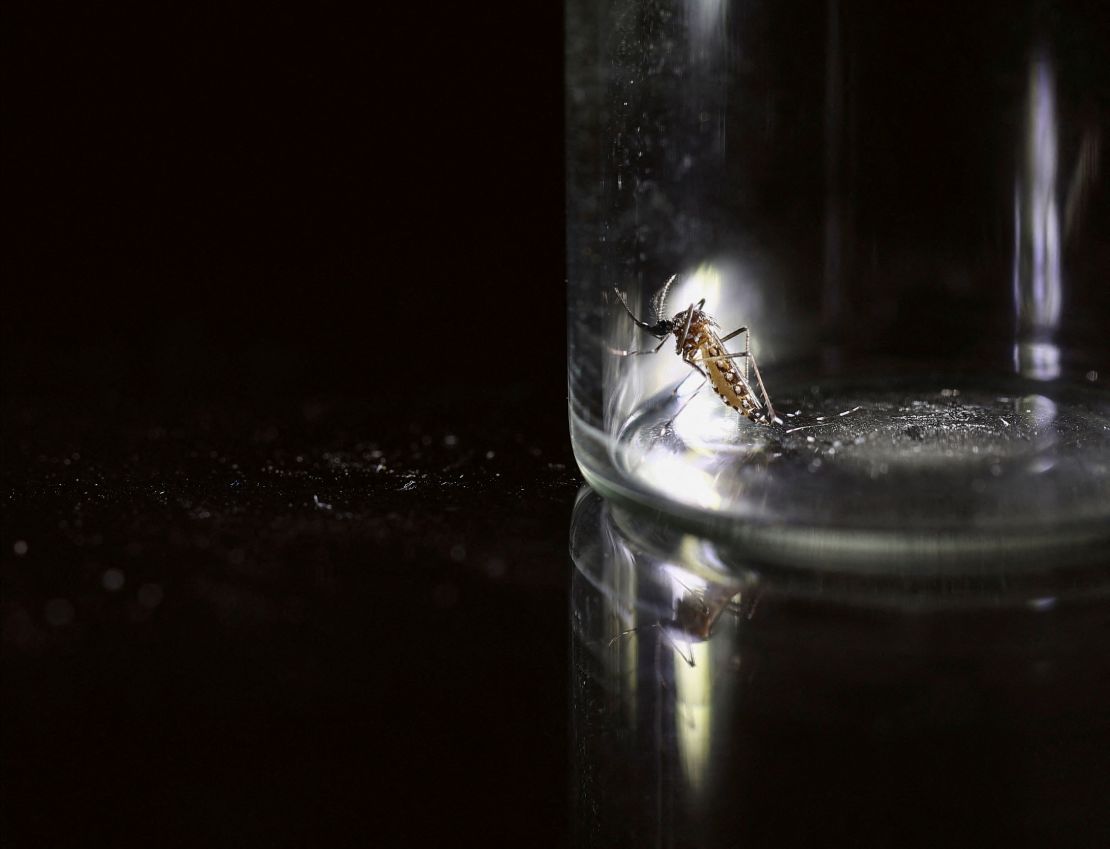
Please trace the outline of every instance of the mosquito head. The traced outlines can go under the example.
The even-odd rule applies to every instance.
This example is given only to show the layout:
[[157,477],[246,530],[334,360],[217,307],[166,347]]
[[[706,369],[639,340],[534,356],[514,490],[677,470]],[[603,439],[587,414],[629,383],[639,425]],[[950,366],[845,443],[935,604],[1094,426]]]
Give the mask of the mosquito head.
[[674,331],[674,322],[657,316],[658,320],[654,325],[641,320],[636,317],[629,307],[624,294],[619,290],[614,288],[615,293],[634,323],[657,338],[661,339],[665,338]]

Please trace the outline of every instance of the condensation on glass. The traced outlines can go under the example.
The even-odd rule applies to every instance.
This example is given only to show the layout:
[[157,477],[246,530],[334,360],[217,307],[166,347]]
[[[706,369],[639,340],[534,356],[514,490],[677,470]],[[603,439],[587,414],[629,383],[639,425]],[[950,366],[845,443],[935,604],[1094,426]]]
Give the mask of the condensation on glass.
[[[570,421],[576,456],[587,479],[604,494],[746,542],[755,556],[794,558],[837,551],[944,556],[1098,543],[1110,525],[1110,200],[1106,146],[1110,127],[1110,43],[1096,3],[996,3],[750,2],[743,0],[567,0],[566,43],[569,371]],[[754,424],[727,407],[676,354],[673,336],[657,354],[625,355],[659,343],[629,318],[613,290],[620,289],[637,315],[652,324],[651,297],[674,274],[665,319],[702,300],[724,334],[745,325],[781,425]],[[744,350],[742,335],[728,343],[733,354]]]

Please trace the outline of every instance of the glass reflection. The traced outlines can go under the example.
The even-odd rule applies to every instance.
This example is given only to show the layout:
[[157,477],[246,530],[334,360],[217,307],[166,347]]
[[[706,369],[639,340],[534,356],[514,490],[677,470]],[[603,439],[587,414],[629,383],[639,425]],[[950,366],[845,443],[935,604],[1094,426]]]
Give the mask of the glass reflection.
[[1043,52],[1030,65],[1023,172],[1016,183],[1014,211],[1015,242],[1013,266],[1014,299],[1018,315],[1018,342],[1015,348],[1015,368],[1023,376],[1049,381],[1060,375],[1059,351],[1054,341],[1061,310],[1061,239],[1057,197],[1058,154],[1055,86],[1053,66]]
[[1061,845],[1110,829],[1110,818],[1100,803],[1110,768],[1110,682],[1106,674],[1110,609],[1105,577],[1077,594],[1068,578],[1028,584],[1008,582],[1000,563],[994,581],[946,580],[912,585],[748,564],[733,551],[606,502],[585,487],[576,506],[570,533],[574,835],[577,846],[767,846]]

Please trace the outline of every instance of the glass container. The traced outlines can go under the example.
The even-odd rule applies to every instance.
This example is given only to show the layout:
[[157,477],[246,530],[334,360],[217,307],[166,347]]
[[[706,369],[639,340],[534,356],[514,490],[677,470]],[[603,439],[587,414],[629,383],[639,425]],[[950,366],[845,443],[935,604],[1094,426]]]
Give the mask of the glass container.
[[[566,78],[569,408],[575,455],[590,484],[627,507],[658,511],[696,531],[732,539],[758,560],[884,564],[1001,555],[1035,563],[1110,540],[1110,206],[1105,145],[1110,127],[1110,15],[1096,2],[928,3],[696,0],[567,0]],[[722,401],[750,403],[747,417]]]

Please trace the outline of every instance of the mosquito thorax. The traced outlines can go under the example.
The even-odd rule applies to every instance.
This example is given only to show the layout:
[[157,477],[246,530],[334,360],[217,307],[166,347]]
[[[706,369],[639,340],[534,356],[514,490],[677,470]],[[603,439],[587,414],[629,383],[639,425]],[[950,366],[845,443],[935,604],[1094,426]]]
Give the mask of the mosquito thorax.
[[687,324],[695,325],[700,325],[707,317],[704,312],[696,307],[692,307],[675,315],[671,323],[673,328],[677,328],[680,333]]

